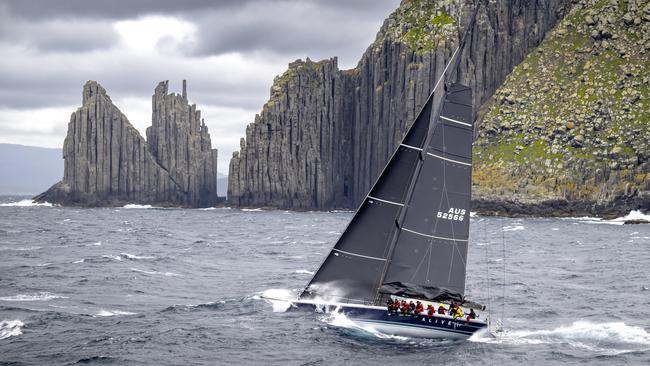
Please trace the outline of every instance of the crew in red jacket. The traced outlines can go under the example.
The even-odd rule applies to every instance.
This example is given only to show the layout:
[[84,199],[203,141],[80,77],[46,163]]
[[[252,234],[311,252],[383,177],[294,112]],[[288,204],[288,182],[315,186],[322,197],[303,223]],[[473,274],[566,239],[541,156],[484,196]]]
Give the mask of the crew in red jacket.
[[432,318],[435,312],[435,310],[434,308],[430,303],[427,307],[427,314],[430,320]]

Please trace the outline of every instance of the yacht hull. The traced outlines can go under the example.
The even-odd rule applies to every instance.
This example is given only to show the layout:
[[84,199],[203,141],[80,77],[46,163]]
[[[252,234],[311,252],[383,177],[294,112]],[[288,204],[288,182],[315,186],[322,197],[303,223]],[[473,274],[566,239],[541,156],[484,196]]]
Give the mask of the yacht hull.
[[291,302],[293,309],[298,309],[325,312],[341,312],[357,324],[363,327],[368,327],[387,335],[402,336],[414,338],[459,339],[467,339],[473,334],[482,329],[487,327],[487,323],[480,320],[474,320],[468,321],[464,318],[454,319],[450,316],[436,314],[431,317],[423,313],[418,315],[406,315],[389,313],[385,307],[340,303],[320,303],[302,300],[295,300]]

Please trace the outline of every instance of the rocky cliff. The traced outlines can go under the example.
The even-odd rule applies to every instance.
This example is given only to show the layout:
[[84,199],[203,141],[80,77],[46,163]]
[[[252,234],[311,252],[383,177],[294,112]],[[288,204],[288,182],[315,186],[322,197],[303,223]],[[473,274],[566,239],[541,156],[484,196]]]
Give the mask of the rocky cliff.
[[650,55],[650,4],[647,0],[613,1],[581,0],[535,51],[518,66],[483,109],[485,117],[475,146],[474,169],[474,195],[478,209],[490,211],[504,211],[514,214],[619,215],[634,209],[650,209]]
[[[235,152],[230,164],[228,198],[231,204],[242,206],[268,206],[299,209],[323,209],[341,207],[355,207],[367,192],[429,94],[456,46],[462,26],[457,19],[465,20],[473,2],[421,0],[404,0],[398,9],[385,21],[374,42],[363,55],[357,67],[351,70],[338,70],[336,58],[317,62],[297,61],[289,65],[288,71],[274,80],[269,101],[248,127],[239,152]],[[459,78],[474,87],[477,104],[487,100],[509,73],[563,16],[569,0],[540,0],[512,1],[503,0],[490,2],[481,9],[469,46],[463,54]]]
[[148,142],[144,139],[112,102],[105,90],[97,82],[89,81],[83,87],[82,106],[71,115],[63,148],[64,168],[64,179],[34,199],[67,205],[98,206],[131,203],[200,207],[216,204],[216,150],[212,150],[209,134],[194,105],[189,106],[184,85],[183,95],[167,94],[167,82],[160,83],[153,97],[153,126],[147,130]]

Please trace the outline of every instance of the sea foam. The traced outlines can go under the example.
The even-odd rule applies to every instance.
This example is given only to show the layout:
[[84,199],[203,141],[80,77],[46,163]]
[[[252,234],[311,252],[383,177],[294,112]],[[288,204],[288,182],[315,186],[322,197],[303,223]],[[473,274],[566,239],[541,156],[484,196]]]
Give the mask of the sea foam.
[[136,315],[136,313],[124,311],[116,310],[107,310],[101,309],[95,316],[106,317],[121,315]]
[[22,200],[17,202],[7,203],[0,204],[0,207],[53,207],[53,204],[48,202],[39,203],[28,199],[26,200]]
[[0,297],[0,301],[17,302],[42,301],[47,301],[55,299],[60,299],[67,298],[66,296],[58,295],[47,292],[38,292],[40,293],[28,294],[20,294],[12,296]]
[[19,320],[2,320],[0,323],[0,340],[2,340],[13,336],[17,336],[22,334],[22,328],[25,324]]
[[484,333],[474,334],[469,341],[485,343],[496,343],[533,345],[554,344],[565,344],[577,348],[610,355],[630,352],[650,350],[650,334],[644,329],[640,327],[627,325],[622,322],[596,323],[585,321],[577,321],[570,325],[548,330],[527,330],[505,331],[502,335],[495,337],[488,336]]

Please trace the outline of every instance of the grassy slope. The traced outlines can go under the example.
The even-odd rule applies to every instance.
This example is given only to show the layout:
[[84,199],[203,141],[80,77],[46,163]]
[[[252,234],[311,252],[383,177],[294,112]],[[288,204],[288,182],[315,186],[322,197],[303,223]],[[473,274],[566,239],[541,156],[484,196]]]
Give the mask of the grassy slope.
[[482,111],[485,115],[475,147],[474,170],[475,196],[497,198],[511,197],[524,202],[539,202],[556,198],[592,202],[610,202],[618,197],[643,194],[650,189],[650,174],[647,161],[650,157],[650,136],[649,89],[650,75],[650,6],[646,0],[635,6],[626,1],[584,0],[575,6],[567,16],[525,60],[516,68]]

